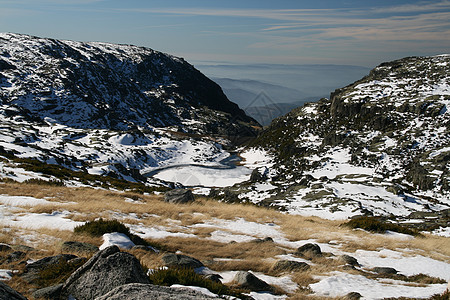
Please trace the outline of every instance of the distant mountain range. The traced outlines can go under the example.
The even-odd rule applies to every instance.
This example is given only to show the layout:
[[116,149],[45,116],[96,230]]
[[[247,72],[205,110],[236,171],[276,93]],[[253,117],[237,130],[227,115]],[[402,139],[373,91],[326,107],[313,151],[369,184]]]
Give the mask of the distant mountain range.
[[224,92],[230,100],[236,103],[250,115],[263,125],[268,125],[272,119],[285,114],[294,108],[302,105],[307,102],[316,101],[328,95],[330,91],[348,84],[368,74],[370,69],[365,67],[342,65],[283,65],[269,64],[235,65],[225,64],[221,65],[200,64],[196,66],[221,86]]

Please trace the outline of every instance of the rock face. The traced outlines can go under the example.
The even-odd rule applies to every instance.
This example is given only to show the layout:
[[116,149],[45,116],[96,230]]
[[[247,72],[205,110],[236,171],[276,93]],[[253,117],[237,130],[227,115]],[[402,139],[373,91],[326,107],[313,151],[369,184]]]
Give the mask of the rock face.
[[[293,110],[284,116],[273,120],[269,127],[251,144],[255,151],[265,150],[266,157],[272,157],[272,167],[267,178],[258,178],[256,170],[251,182],[234,188],[239,192],[241,201],[258,203],[269,206],[277,206],[283,210],[338,219],[359,215],[406,216],[415,211],[434,212],[450,208],[450,171],[448,162],[450,158],[450,54],[428,57],[410,57],[381,64],[360,80],[333,92],[329,97]],[[273,185],[273,191],[253,197],[261,183]]]
[[149,299],[162,300],[175,300],[182,299],[193,300],[198,299],[202,300],[217,299],[192,290],[175,288],[171,288],[162,286],[158,286],[147,284],[131,283],[116,288],[104,295],[99,297],[95,298],[95,300],[145,300]]
[[64,298],[70,295],[77,299],[94,299],[107,293],[117,287],[130,283],[141,283],[148,284],[150,281],[142,269],[138,260],[131,254],[124,252],[120,252],[119,248],[115,246],[111,246],[97,253],[67,279],[62,289],[62,294]]
[[195,199],[193,194],[191,190],[183,189],[175,189],[165,193],[164,197],[164,201],[166,202],[179,204],[193,202]]
[[258,278],[253,274],[249,272],[243,271],[238,271],[234,277],[234,281],[239,287],[253,291],[272,291],[273,289],[271,286],[264,281]]
[[0,282],[0,300],[26,300],[26,298],[19,293],[17,292],[6,284],[1,281]]

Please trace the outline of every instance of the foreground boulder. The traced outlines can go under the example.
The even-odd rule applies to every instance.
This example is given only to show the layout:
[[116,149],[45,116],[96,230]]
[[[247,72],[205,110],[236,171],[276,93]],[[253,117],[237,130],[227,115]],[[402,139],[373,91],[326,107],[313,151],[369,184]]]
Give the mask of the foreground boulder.
[[61,293],[64,299],[67,299],[70,295],[76,299],[90,300],[105,294],[117,287],[130,283],[142,283],[146,284],[151,283],[143,270],[137,258],[130,254],[125,252],[121,252],[117,246],[112,246],[98,252],[81,267],[74,272],[65,282]]
[[268,284],[264,281],[260,279],[253,274],[249,272],[244,271],[240,271],[238,272],[237,272],[234,278],[234,282],[241,288],[247,289],[253,291],[259,292],[260,291],[266,291],[270,292],[274,289]]
[[95,298],[95,300],[145,300],[149,299],[168,300],[177,300],[179,299],[194,300],[198,299],[203,300],[218,299],[216,298],[207,296],[199,292],[189,289],[173,288],[148,284],[131,283],[117,287],[106,294],[102,296]]
[[7,285],[1,281],[0,282],[0,300],[27,300],[26,298]]
[[175,189],[165,193],[164,197],[164,201],[166,202],[178,204],[183,203],[187,203],[192,202],[195,200],[193,194],[191,190],[183,189]]

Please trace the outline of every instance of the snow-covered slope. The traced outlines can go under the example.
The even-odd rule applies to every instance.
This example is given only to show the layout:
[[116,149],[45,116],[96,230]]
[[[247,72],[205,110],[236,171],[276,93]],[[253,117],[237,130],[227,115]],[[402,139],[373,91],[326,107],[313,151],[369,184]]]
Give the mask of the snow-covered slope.
[[[290,212],[308,215],[317,215],[329,218],[346,218],[353,215],[365,214],[406,216],[415,211],[432,212],[450,208],[450,112],[450,54],[431,57],[413,57],[382,64],[370,72],[368,76],[331,94],[330,99],[322,99],[316,103],[311,103],[275,120],[253,145],[254,149],[261,149],[273,158],[270,173],[263,166],[255,183],[240,186],[236,190],[242,200],[256,202],[266,205],[275,205]],[[266,184],[266,188],[261,190],[261,183]],[[443,221],[448,224],[448,217]]]
[[234,104],[227,99],[220,87],[182,59],[146,48],[127,45],[118,45],[103,43],[85,43],[39,38],[25,35],[5,33],[0,35],[0,152],[22,158],[35,158],[47,163],[58,164],[74,170],[86,171],[92,174],[110,175],[128,180],[146,182],[145,174],[158,169],[180,165],[198,164],[215,166],[230,155],[222,147],[223,138],[254,135],[259,125]]

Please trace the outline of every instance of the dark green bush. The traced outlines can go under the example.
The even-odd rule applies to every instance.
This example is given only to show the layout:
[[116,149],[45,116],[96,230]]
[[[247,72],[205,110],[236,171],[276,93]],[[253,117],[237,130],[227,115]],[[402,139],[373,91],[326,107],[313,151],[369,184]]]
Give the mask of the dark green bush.
[[61,180],[44,180],[36,178],[32,178],[24,181],[24,183],[31,184],[41,185],[54,186],[65,186],[65,183]]
[[385,233],[386,231],[390,231],[417,236],[421,236],[419,232],[393,223],[384,222],[378,218],[374,217],[368,217],[360,217],[353,219],[346,223],[341,225],[352,228],[360,228],[371,232],[380,233]]
[[175,284],[179,284],[189,286],[195,286],[202,287],[207,289],[213,293],[220,295],[230,295],[241,298],[247,298],[246,296],[224,285],[205,278],[197,273],[191,268],[170,268],[166,269],[159,269],[152,272],[149,276],[151,283],[156,285],[160,285],[169,286]]
[[98,220],[87,222],[74,228],[74,233],[84,233],[93,236],[101,236],[106,233],[110,233],[115,232],[122,233],[128,236],[130,235],[129,228],[120,222],[116,220],[104,220],[101,218]]

